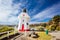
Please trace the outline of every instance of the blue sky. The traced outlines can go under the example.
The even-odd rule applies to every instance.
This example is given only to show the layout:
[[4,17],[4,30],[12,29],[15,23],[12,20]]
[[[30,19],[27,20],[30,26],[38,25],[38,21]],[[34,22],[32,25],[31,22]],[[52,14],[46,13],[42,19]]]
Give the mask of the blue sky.
[[18,16],[22,11],[23,8],[26,8],[28,11],[27,12],[31,18],[30,19],[30,24],[33,23],[47,22],[53,18],[51,17],[54,17],[56,15],[60,15],[60,0],[0,0],[0,24],[9,24],[7,25],[12,24],[18,24]]

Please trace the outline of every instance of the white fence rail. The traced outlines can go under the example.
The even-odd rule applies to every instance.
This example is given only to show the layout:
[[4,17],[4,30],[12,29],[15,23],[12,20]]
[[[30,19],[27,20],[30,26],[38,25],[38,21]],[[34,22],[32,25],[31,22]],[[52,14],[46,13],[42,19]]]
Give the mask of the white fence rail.
[[2,34],[3,36],[6,32],[6,35],[2,37],[0,36],[0,39],[2,39],[6,37],[10,38],[8,37],[18,32],[15,32],[12,34],[9,33],[13,31],[12,29],[12,31],[8,31],[0,33],[0,35]]

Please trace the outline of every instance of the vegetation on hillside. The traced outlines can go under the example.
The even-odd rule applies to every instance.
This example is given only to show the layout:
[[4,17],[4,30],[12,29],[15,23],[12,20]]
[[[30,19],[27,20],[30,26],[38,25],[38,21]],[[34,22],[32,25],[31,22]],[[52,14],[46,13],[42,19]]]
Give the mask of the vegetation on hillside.
[[14,28],[6,26],[2,26],[0,29],[0,32],[4,32],[14,30]]
[[52,19],[45,23],[35,24],[30,25],[31,28],[34,28],[32,27],[37,28],[38,26],[38,29],[42,29],[42,27],[43,27],[49,30],[50,31],[55,31],[55,30],[59,31],[60,29],[60,15],[55,15]]
[[59,32],[60,28],[60,15],[57,15],[53,17],[52,20],[51,19],[48,23],[49,26],[47,27],[52,31],[58,30]]

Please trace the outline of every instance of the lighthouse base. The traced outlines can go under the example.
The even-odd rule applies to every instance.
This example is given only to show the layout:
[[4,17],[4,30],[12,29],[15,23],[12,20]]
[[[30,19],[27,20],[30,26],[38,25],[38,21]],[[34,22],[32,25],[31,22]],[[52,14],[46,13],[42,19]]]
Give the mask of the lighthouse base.
[[19,30],[19,32],[29,31],[29,29],[24,29],[26,30]]

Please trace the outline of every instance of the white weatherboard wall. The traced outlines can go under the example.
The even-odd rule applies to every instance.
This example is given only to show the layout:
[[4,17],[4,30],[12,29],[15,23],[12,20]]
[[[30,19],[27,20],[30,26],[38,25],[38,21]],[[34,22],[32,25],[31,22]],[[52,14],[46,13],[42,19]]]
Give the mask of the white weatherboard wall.
[[[30,19],[30,17],[27,13],[23,12],[18,16],[19,21],[18,28],[18,30],[21,30],[22,28],[22,24],[24,24],[24,30],[30,29],[29,28],[29,24],[27,26],[27,22],[28,24]],[[23,20],[24,20],[24,21],[23,22]]]

